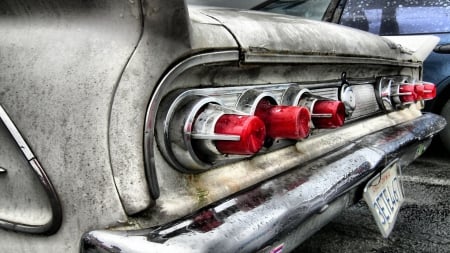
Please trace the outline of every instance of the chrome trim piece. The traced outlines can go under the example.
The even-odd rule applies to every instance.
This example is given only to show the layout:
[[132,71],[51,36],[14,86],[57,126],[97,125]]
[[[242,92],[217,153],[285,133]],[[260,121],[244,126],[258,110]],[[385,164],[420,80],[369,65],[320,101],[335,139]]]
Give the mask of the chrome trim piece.
[[351,116],[353,112],[356,108],[356,99],[354,94],[353,89],[348,83],[344,83],[341,88],[340,97],[342,102],[344,103],[347,116]]
[[[325,114],[322,114],[314,113],[313,114],[316,103],[321,100],[327,100],[327,98],[322,97],[315,95],[309,90],[302,90],[299,94],[295,99],[295,101],[294,105],[304,106],[304,107],[308,108],[311,113],[311,117],[312,119],[316,118],[332,118],[333,115],[329,113]],[[313,128],[315,128],[314,123],[311,124],[313,124]]]
[[38,225],[34,225],[20,224],[18,223],[0,219],[0,227],[6,229],[18,232],[37,234],[53,234],[57,232],[62,222],[62,208],[57,194],[49,178],[39,162],[15,125],[6,112],[0,103],[0,119],[3,123],[17,144],[25,158],[26,158],[33,172],[42,184],[49,199],[52,213],[52,218],[46,224]]
[[239,96],[238,100],[236,104],[236,110],[237,110],[249,115],[255,115],[256,110],[261,100],[265,99],[269,100],[272,105],[279,105],[279,103],[276,98],[271,92],[267,92],[254,89],[251,87],[246,87],[248,88],[244,88],[244,92],[242,94],[237,90],[239,90],[243,91],[240,89],[236,89],[237,95]]
[[[214,127],[221,116],[228,114],[241,114],[238,112],[232,111],[222,107],[218,104],[205,104],[206,108],[201,112],[194,110],[192,114],[199,114],[195,120],[195,117],[189,118],[186,125],[185,124],[184,133],[191,136],[192,139],[201,140],[220,141],[218,140],[239,141],[240,139],[240,135],[222,134],[218,134],[214,132]],[[193,126],[191,129],[186,126]]]
[[214,140],[233,141],[238,141],[240,140],[240,136],[239,135],[235,135],[217,134],[191,134],[192,139],[205,140]]
[[17,129],[12,121],[9,117],[5,110],[4,110],[2,105],[0,105],[0,118],[5,126],[8,130],[17,144],[20,149],[22,153],[28,161],[33,160],[34,156],[31,150]]
[[411,83],[411,77],[405,76],[388,76],[386,77],[382,77],[377,80],[376,89],[376,97],[379,103],[385,111],[389,112],[402,107],[407,104],[412,104],[410,103],[403,103],[400,99],[400,95],[410,95],[410,93],[399,93],[400,85],[404,83]]
[[375,58],[371,58],[340,56],[328,56],[306,55],[294,55],[272,54],[261,54],[245,52],[243,63],[306,63],[319,64],[317,63],[326,64],[362,64],[366,65],[370,64],[379,65],[400,66],[409,67],[419,67],[422,65],[417,62],[395,61],[397,60]]
[[[163,124],[163,135],[160,139],[164,139],[164,143],[159,143],[161,151],[164,155],[174,158],[176,160],[169,160],[173,166],[184,172],[184,167],[179,167],[178,161],[183,165],[197,170],[201,170],[208,166],[197,155],[194,149],[192,140],[206,140],[202,143],[206,150],[213,150],[212,153],[219,153],[210,141],[221,138],[213,132],[212,129],[200,124],[195,119],[197,115],[201,116],[204,115],[204,125],[214,125],[218,118],[225,113],[208,108],[214,105],[221,105],[219,100],[210,97],[196,96],[182,96],[177,97],[172,103],[178,105],[178,107],[171,106],[168,112],[161,116],[164,120],[157,119],[157,123],[158,129],[161,129],[160,125]],[[170,103],[171,98],[166,99],[161,104]],[[207,135],[211,138],[206,139]],[[233,138],[236,136],[228,136]],[[203,114],[209,114],[208,116]]]
[[147,181],[152,199],[157,199],[160,195],[158,182],[156,172],[154,156],[152,150],[154,148],[155,140],[155,129],[156,115],[164,95],[169,91],[170,83],[182,73],[188,69],[203,64],[207,64],[225,62],[234,62],[238,63],[239,59],[239,51],[235,50],[228,51],[208,53],[193,56],[182,61],[166,73],[157,85],[147,110],[144,129],[144,158]]
[[394,159],[398,158],[401,166],[405,165],[414,160],[418,148],[429,145],[431,141],[430,136],[440,131],[445,125],[445,121],[442,117],[432,114],[426,114],[413,120],[372,133],[352,142],[344,148],[335,150],[324,157],[304,164],[286,173],[275,177],[249,190],[244,191],[234,196],[213,204],[189,216],[158,227],[132,231],[121,231],[101,230],[88,232],[82,237],[81,252],[154,252],[254,252],[279,245],[270,243],[282,239],[287,251],[291,250],[306,237],[303,233],[296,233],[300,230],[318,229],[317,223],[307,225],[311,219],[316,219],[322,224],[329,219],[330,215],[320,216],[331,212],[334,216],[351,203],[352,196],[374,175]]
[[[377,101],[375,91],[373,84],[362,84],[354,85],[351,86],[353,95],[354,103],[355,107],[352,109],[352,113],[350,118],[355,119],[363,117],[372,114],[381,110],[380,106]],[[351,98],[347,97],[348,100],[351,105],[349,106],[353,106]]]

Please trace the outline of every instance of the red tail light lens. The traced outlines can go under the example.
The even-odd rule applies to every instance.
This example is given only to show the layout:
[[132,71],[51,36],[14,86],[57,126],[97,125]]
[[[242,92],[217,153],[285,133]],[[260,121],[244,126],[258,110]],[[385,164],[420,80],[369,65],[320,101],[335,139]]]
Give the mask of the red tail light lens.
[[416,93],[417,97],[417,99],[423,99],[424,95],[424,85],[420,84],[416,84],[414,87],[414,92]]
[[417,85],[411,84],[401,84],[399,87],[399,94],[398,94],[401,101],[401,102],[406,103],[416,102],[418,96],[417,95],[415,87]]
[[435,84],[431,83],[424,83],[423,86],[424,87],[423,94],[423,99],[426,100],[434,99],[436,96],[436,88]]
[[335,128],[340,127],[344,124],[346,112],[345,111],[345,105],[341,101],[325,100],[318,100],[314,105],[312,115],[312,120],[316,128]]
[[215,141],[216,148],[222,153],[227,154],[249,155],[257,153],[263,146],[266,134],[265,124],[261,119],[255,116],[246,116],[229,114],[225,114],[220,117],[215,125],[214,132],[218,134],[238,135],[240,137],[239,141],[221,140]]
[[401,84],[399,87],[399,95],[400,99],[403,103],[414,102],[418,101],[419,100],[428,100],[432,99],[436,97],[436,88],[434,84],[425,82],[424,83],[408,84]]
[[[405,108],[411,104],[421,101],[426,100],[430,100],[436,97],[436,86],[432,83],[421,81],[416,81],[411,78],[407,76],[392,76],[390,77],[384,77],[380,78],[376,87],[378,92],[377,97],[379,104],[381,104],[384,110],[388,111],[392,111]],[[420,104],[423,106],[423,103]]]
[[434,99],[436,96],[436,86],[432,83],[420,83],[415,85],[415,92],[417,95],[417,99],[421,99],[426,100]]
[[255,115],[261,118],[266,125],[267,135],[272,138],[300,139],[305,138],[309,135],[310,129],[309,123],[310,121],[310,113],[307,108],[298,106],[283,106],[273,105],[269,102],[263,99],[258,105]]

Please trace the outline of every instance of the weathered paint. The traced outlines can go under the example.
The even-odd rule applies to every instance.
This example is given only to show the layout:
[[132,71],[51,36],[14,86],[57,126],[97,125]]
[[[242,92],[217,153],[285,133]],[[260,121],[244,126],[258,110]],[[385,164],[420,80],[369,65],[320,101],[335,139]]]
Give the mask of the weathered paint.
[[[115,88],[123,70],[139,39],[141,27],[140,10],[140,3],[132,1],[51,1],[5,1],[0,2],[0,102],[23,135],[32,150],[49,176],[60,198],[63,212],[61,228],[52,236],[35,236],[0,229],[0,252],[77,252],[82,233],[91,228],[116,226],[127,219],[118,195],[111,172],[108,137],[109,114]],[[11,199],[6,202],[2,201],[2,205],[11,205],[16,199]],[[20,205],[15,212],[21,212]]]
[[[300,154],[294,146],[229,167],[238,174],[245,176],[256,173],[241,183],[223,176],[223,170],[196,176],[181,174],[169,166],[158,151],[157,142],[152,148],[158,186],[146,180],[144,167],[143,142],[146,109],[162,78],[171,71],[173,66],[201,52],[220,52],[232,50],[238,57],[228,63],[195,66],[175,77],[162,95],[176,88],[261,84],[276,82],[305,82],[318,81],[319,74],[325,80],[336,79],[341,72],[351,70],[352,77],[404,74],[419,77],[418,63],[404,61],[410,56],[401,53],[397,47],[381,39],[343,28],[278,16],[239,12],[192,10],[189,17],[184,1],[105,1],[13,1],[5,0],[0,2],[0,101],[27,140],[51,179],[60,197],[63,211],[63,223],[58,233],[50,237],[31,235],[0,230],[0,250],[8,252],[32,251],[41,252],[77,252],[80,235],[90,230],[111,228],[122,229],[128,225],[136,227],[158,224],[176,218],[200,207],[297,165],[301,161],[291,157],[281,166],[265,167],[276,154]],[[293,55],[302,56],[314,54],[320,58],[307,58],[298,65],[277,64]],[[259,65],[251,62],[248,57],[270,55],[273,63]],[[350,45],[348,40],[336,40],[341,32],[354,34],[358,39],[357,45]],[[297,42],[290,32],[307,35],[302,44]],[[151,194],[152,188],[162,191],[160,199],[153,201]],[[327,38],[314,29],[325,29],[337,37]],[[259,22],[268,22],[267,34],[261,24],[254,25],[253,18]],[[363,58],[371,63],[363,68],[359,68]],[[308,65],[319,60],[323,65]],[[261,38],[257,40],[254,33],[261,33]],[[348,62],[339,63],[350,55]],[[138,214],[132,220],[128,214]],[[230,19],[242,21],[239,25]],[[389,53],[379,52],[389,48]],[[148,212],[141,212],[152,205]],[[211,179],[216,173],[219,179]],[[284,42],[279,38],[289,38]]]

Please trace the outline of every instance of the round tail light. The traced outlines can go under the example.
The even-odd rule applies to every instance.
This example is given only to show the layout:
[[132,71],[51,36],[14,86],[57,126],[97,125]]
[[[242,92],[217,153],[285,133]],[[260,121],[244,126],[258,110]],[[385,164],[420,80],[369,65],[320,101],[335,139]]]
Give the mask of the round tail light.
[[310,120],[310,112],[306,107],[296,106],[288,106],[272,105],[268,100],[261,100],[254,114],[263,120],[266,126],[267,135],[272,138],[302,139],[307,137],[310,132],[310,128],[309,124]]
[[345,109],[345,105],[341,101],[325,100],[318,100],[314,105],[312,113],[312,120],[316,128],[335,128],[340,127],[344,124],[346,112]]
[[240,136],[239,141],[225,140],[219,140],[215,141],[215,145],[218,151],[224,154],[249,155],[257,153],[263,146],[266,134],[265,124],[261,119],[255,116],[248,116],[229,114],[223,114],[217,121],[214,128],[214,132],[218,134],[233,135]]
[[416,84],[414,87],[414,92],[416,93],[417,97],[417,99],[423,99],[425,93],[424,92],[424,85],[420,84]]
[[431,83],[424,83],[423,86],[424,87],[423,92],[423,99],[426,100],[434,99],[436,96],[436,88],[435,84]]
[[400,100],[404,103],[414,102],[420,100],[428,100],[432,99],[436,97],[436,88],[434,84],[425,82],[424,83],[408,84],[401,84],[399,87],[399,94]]
[[417,85],[411,84],[401,84],[399,87],[399,95],[398,93],[401,102],[406,103],[412,103],[416,101],[418,96],[417,95],[415,91],[416,90],[415,87]]

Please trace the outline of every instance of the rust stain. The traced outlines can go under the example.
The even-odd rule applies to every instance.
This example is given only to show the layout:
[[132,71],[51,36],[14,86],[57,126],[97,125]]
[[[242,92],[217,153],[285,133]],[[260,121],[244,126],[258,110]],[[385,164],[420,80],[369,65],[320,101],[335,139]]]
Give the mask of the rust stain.
[[191,175],[186,175],[188,184],[189,186],[188,190],[191,195],[196,201],[196,205],[198,206],[202,206],[207,204],[211,202],[210,197],[209,198],[210,193],[206,186],[203,184],[201,179],[199,175],[189,174]]
[[196,195],[197,203],[200,205],[208,204],[211,201],[208,198],[209,192],[210,191],[206,190],[200,188],[196,188]]

